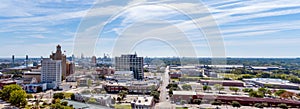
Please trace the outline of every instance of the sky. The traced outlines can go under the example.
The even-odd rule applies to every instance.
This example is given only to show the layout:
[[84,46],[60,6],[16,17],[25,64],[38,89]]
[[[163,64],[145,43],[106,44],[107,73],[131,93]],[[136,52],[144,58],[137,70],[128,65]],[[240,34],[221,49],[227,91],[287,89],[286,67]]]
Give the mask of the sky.
[[[105,53],[113,56],[117,55],[137,52],[139,56],[158,57],[181,56],[188,56],[209,57],[220,54],[229,57],[299,57],[300,53],[300,1],[296,0],[228,0],[224,1],[220,0],[161,0],[157,1],[153,0],[72,0],[2,0],[0,6],[0,50],[1,48],[0,57],[9,57],[13,55],[20,57],[27,55],[31,57],[46,57],[55,51],[55,46],[60,44],[66,55],[71,56],[76,50],[77,55],[82,54],[86,56],[96,55],[101,57]],[[209,39],[215,40],[216,36],[221,43],[214,49],[210,44]],[[89,46],[76,47],[78,43]],[[181,10],[190,11],[186,13],[180,13]],[[200,28],[194,24],[199,21]],[[169,8],[163,6],[172,6],[177,8]]]

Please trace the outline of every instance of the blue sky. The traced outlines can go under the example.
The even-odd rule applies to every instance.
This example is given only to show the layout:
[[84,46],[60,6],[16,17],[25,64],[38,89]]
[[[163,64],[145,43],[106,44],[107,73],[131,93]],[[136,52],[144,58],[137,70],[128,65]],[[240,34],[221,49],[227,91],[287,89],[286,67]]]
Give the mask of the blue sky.
[[[75,36],[81,32],[79,28],[83,18],[89,19],[90,23],[100,25],[95,19],[107,18],[115,14],[113,10],[120,10],[125,6],[129,6],[135,3],[142,2],[147,2],[147,0],[122,0],[121,2],[117,0],[99,0],[100,4],[94,5],[96,0],[13,0],[2,0],[0,6],[0,41],[1,57],[10,57],[11,55],[22,56],[28,55],[32,57],[48,56],[53,51],[55,51],[55,46],[58,44],[62,45],[62,49],[65,50],[67,55],[73,54],[73,44]],[[300,1],[294,0],[228,0],[224,1],[218,0],[203,0],[201,1],[210,12],[218,26],[224,40],[224,44],[226,56],[239,57],[298,57],[300,54],[299,50],[300,46]],[[87,53],[86,55],[93,55],[102,56],[104,52],[111,54],[117,38],[126,35],[134,36],[137,35],[152,35],[146,31],[153,31],[155,35],[168,35],[175,40],[176,33],[166,33],[162,28],[167,27],[166,22],[160,22],[150,21],[144,22],[139,19],[152,18],[160,18],[167,19],[169,23],[185,28],[185,34],[191,42],[196,52],[198,57],[211,57],[210,49],[202,33],[188,23],[191,20],[182,15],[179,15],[163,8],[146,6],[127,10],[123,14],[116,18],[111,22],[104,26],[103,30],[98,37],[94,53],[92,54]],[[178,56],[175,50],[167,44],[158,40],[146,40],[136,45],[131,52],[136,51],[139,55],[155,57],[160,56]],[[184,2],[173,2],[169,0],[165,0],[165,3],[169,3],[175,5],[179,5],[182,9],[200,6],[199,4]],[[178,43],[178,46],[184,46],[186,43]],[[191,10],[194,14],[198,10]],[[136,21],[138,25],[133,25]]]

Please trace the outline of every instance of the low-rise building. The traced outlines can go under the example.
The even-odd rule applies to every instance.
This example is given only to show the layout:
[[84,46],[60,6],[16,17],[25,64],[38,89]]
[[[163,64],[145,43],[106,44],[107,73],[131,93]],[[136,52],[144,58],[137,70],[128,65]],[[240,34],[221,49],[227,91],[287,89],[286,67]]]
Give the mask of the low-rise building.
[[249,84],[255,84],[261,87],[275,88],[280,89],[292,89],[299,90],[300,85],[298,84],[292,83],[286,80],[279,79],[269,78],[253,78],[249,79],[244,79],[242,80]]
[[132,109],[152,109],[155,103],[154,100],[155,99],[151,96],[141,96],[137,97],[131,101],[131,105]]
[[23,89],[28,93],[35,93],[47,90],[47,84],[45,83],[41,83],[39,84],[27,84],[23,86]]
[[169,74],[170,78],[175,79],[177,79],[181,77],[181,72],[170,72]]
[[96,68],[96,71],[98,75],[111,75],[115,73],[114,69],[113,69],[106,67],[102,67],[100,68]]
[[95,104],[99,104],[100,105],[109,107],[112,106],[112,99],[110,95],[104,94],[97,94],[93,95],[89,94],[83,94],[75,93],[74,96],[75,94],[75,99],[76,101],[87,102],[91,99],[95,99],[96,103],[95,101]]
[[241,81],[231,80],[199,80],[199,84],[200,83],[203,85],[211,85],[220,84],[224,86],[231,86],[240,87],[244,87],[245,85],[245,83]]
[[154,89],[158,89],[158,88],[160,84],[161,83],[157,80],[153,80],[141,81],[134,80],[136,81],[130,81],[124,82],[118,83],[120,82],[116,82],[110,81],[112,82],[107,82],[104,86],[105,90],[110,93],[117,93],[121,91],[121,90],[125,90],[129,92],[129,93],[133,93],[148,94]]
[[119,82],[123,82],[135,80],[134,79],[133,71],[116,71],[113,76],[113,78]]
[[186,76],[195,77],[202,77],[203,75],[203,70],[193,69],[182,69],[180,70],[182,75]]
[[171,101],[177,104],[183,104],[190,103],[191,100],[194,95],[196,95],[196,92],[194,91],[173,91],[173,94],[171,98]]
[[192,100],[190,101],[194,101],[196,99],[204,100],[209,101],[214,101],[218,100],[224,103],[228,103],[229,106],[232,101],[236,101],[240,103],[241,105],[246,106],[252,106],[256,103],[265,103],[269,106],[277,106],[278,104],[282,104],[282,103],[292,107],[299,107],[300,105],[300,101],[292,100],[283,99],[273,98],[260,98],[250,97],[240,96],[222,95],[217,95],[217,96],[213,94],[197,94],[192,96]]
[[284,68],[283,68],[275,66],[250,66],[249,70],[254,70],[267,71],[275,70],[286,69]]
[[31,71],[24,71],[22,76],[23,84],[26,84],[39,83],[41,82],[41,72],[39,71],[33,71],[35,72]]
[[77,81],[77,85],[80,86],[88,86],[89,85],[89,81],[93,81],[88,78],[79,78]]
[[9,79],[1,79],[0,82],[0,89],[1,89],[5,86],[7,85],[16,84],[16,81]]

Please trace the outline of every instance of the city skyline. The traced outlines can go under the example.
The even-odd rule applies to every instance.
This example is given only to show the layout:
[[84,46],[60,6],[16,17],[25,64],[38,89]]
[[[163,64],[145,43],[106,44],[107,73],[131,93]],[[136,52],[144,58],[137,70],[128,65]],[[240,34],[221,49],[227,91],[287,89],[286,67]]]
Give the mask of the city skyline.
[[[258,0],[242,2],[238,0],[220,1],[212,0],[203,0],[202,3],[209,9],[219,26],[225,44],[226,56],[231,57],[299,57],[299,52],[296,50],[300,47],[299,43],[299,25],[300,1],[294,1],[283,0],[273,1],[264,1]],[[85,17],[85,13],[93,6],[94,0],[86,1],[85,2],[73,0],[74,1],[63,1],[58,0],[54,1],[42,1],[38,2],[30,1],[5,1],[0,5],[2,14],[0,17],[1,29],[0,33],[2,42],[0,46],[4,52],[0,52],[0,57],[5,57],[9,58],[14,54],[16,58],[27,55],[31,57],[47,57],[50,51],[51,54],[56,45],[60,44],[66,52],[66,56],[72,56],[73,47],[73,41],[79,24],[82,18]],[[134,20],[133,15],[139,18],[144,18],[149,16],[141,14],[147,12],[160,12],[152,16],[163,18],[173,16],[173,13],[161,8],[148,9],[144,7],[139,10],[131,10],[125,15],[115,20],[107,26],[99,37],[94,56],[101,56],[105,53],[111,53],[113,42],[120,34],[120,30],[126,26],[115,26],[117,24],[130,25],[130,20]],[[174,50],[165,43],[155,40],[148,40],[138,45],[134,49],[140,56],[157,57],[167,57],[178,56]],[[199,57],[210,57],[210,50],[203,36],[198,37],[192,34],[194,29],[193,27],[187,36],[192,42]],[[106,0],[102,3],[107,6],[98,10],[107,10],[107,13],[94,13],[93,18],[100,18],[104,16],[110,16],[109,10],[120,9],[120,6],[111,5],[114,1]],[[177,16],[178,19],[170,19],[171,22],[180,23],[187,22],[181,26],[189,28],[188,20],[182,16]],[[174,2],[174,4],[179,4],[184,7],[192,7],[197,5],[190,3],[186,3]],[[136,1],[132,1],[122,3],[129,5]],[[145,26],[143,29],[147,30],[154,28]],[[159,24],[155,27],[161,27],[166,25],[159,25]],[[161,30],[155,30],[158,32],[164,32]],[[9,9],[14,7],[17,9]]]

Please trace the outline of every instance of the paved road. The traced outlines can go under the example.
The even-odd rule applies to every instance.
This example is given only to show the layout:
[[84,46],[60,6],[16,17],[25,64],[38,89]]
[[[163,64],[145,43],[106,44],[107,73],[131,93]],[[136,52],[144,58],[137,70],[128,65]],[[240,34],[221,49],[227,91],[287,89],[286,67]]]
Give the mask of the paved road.
[[[162,83],[160,90],[161,91],[160,96],[160,102],[156,104],[155,109],[172,109],[172,103],[171,105],[169,98],[170,100],[166,87],[169,83],[169,73],[168,75],[169,71],[169,66],[167,66],[165,71],[164,75],[162,75],[163,82]],[[168,100],[167,98],[168,96]]]
[[163,82],[161,88],[160,102],[164,102],[167,101],[166,97],[168,97],[168,93],[166,88],[169,83],[169,74],[168,76],[169,69],[168,71],[169,67],[167,67],[163,76]]

